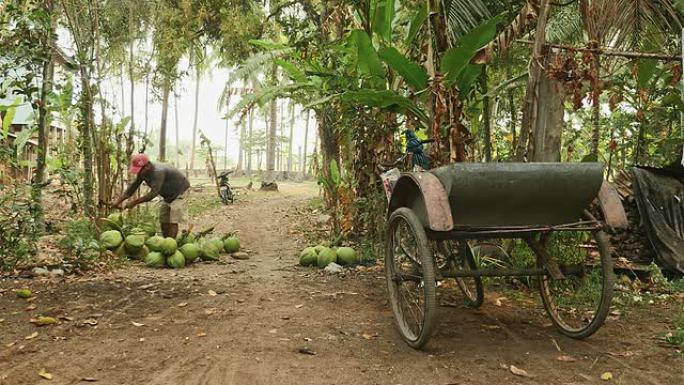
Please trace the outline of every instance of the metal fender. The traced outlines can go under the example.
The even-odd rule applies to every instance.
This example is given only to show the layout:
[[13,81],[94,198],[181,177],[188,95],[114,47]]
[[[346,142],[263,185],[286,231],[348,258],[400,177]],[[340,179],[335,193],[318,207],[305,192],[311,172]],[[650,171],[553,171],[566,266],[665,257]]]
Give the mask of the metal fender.
[[412,172],[408,173],[403,173],[397,182],[393,190],[389,205],[389,214],[400,207],[407,207],[413,210],[426,228],[435,231],[449,231],[453,229],[454,225],[451,210],[448,199],[448,195],[444,187],[437,177],[428,172]]

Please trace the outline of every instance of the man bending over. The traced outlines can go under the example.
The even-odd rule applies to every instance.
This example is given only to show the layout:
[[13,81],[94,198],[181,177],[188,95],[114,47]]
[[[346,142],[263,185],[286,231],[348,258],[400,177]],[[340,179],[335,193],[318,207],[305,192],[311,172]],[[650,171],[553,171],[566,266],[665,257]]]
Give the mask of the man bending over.
[[[186,177],[176,168],[160,163],[154,163],[150,161],[148,156],[144,154],[138,154],[131,157],[130,173],[136,174],[136,178],[127,188],[120,197],[112,202],[112,206],[121,209],[130,209],[141,203],[148,202],[160,195],[163,199],[160,209],[160,215],[161,229],[164,236],[176,238],[178,231],[178,224],[183,221],[185,213],[185,206],[189,190],[190,184]],[[140,198],[129,200],[122,207],[122,202],[130,198],[138,189],[143,181],[151,188],[150,192]]]

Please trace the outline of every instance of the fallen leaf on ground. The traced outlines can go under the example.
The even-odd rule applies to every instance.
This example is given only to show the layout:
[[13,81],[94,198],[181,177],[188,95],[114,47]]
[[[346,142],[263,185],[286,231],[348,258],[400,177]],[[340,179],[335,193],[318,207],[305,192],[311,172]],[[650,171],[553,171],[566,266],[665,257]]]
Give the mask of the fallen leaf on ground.
[[218,293],[213,290],[208,290],[208,294],[211,296],[216,296],[217,294]]
[[575,362],[576,360],[574,357],[565,355],[561,355],[557,357],[558,362],[559,361],[568,362]]
[[494,304],[499,307],[503,306],[502,305],[502,300],[506,299],[505,297],[501,297],[496,299],[495,298]]
[[42,316],[35,319],[32,319],[29,321],[37,326],[45,326],[55,324],[58,322],[56,318],[50,317],[42,317]]
[[500,326],[496,325],[490,325],[485,324],[481,325],[486,329],[491,330],[496,330],[501,328]]
[[38,307],[34,304],[31,304],[25,308],[25,311],[29,311],[34,310]]
[[39,333],[37,332],[35,332],[30,335],[25,337],[25,340],[29,340],[33,339],[37,337]]
[[98,321],[94,319],[87,319],[83,321],[83,325],[84,324],[92,326],[96,326],[98,323]]
[[17,290],[16,293],[17,297],[25,299],[32,297],[33,295],[32,291],[28,289],[20,289],[22,290]]
[[95,378],[91,377],[83,377],[79,380],[85,382],[96,382],[99,381]]
[[199,333],[195,336],[198,337],[206,337],[207,335],[206,333],[202,332]]
[[295,308],[299,309],[300,308],[301,308],[305,305],[302,304],[298,304],[300,305],[295,305]]
[[181,307],[185,307],[189,304],[187,302],[183,302],[181,303],[180,303],[176,306]]
[[605,372],[601,374],[600,378],[604,381],[609,381],[613,379],[613,376],[611,372]]
[[526,370],[515,367],[517,366],[511,365],[509,369],[511,373],[512,373],[515,375],[525,377],[529,377],[529,375]]
[[631,351],[626,351],[622,352],[605,352],[609,355],[617,357],[630,357],[635,355],[635,353]]
[[4,322],[6,320],[4,319],[0,319],[0,323]]
[[379,337],[377,333],[372,334],[366,333],[361,334],[362,338],[369,340],[372,339]]
[[45,379],[50,380],[53,378],[52,374],[48,373],[45,369],[41,369],[38,374],[41,377]]
[[210,309],[205,309],[204,312],[206,315],[211,315],[215,313],[217,309],[213,308],[208,308]]
[[139,323],[134,321],[131,321],[132,325],[136,327],[140,327],[145,325],[143,323]]

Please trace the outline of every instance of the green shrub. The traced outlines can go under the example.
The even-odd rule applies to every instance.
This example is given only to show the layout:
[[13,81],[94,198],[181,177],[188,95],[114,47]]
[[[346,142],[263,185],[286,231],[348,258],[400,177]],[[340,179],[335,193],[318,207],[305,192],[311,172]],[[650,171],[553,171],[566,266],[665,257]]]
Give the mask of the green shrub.
[[95,260],[99,255],[99,246],[97,232],[91,221],[84,219],[77,219],[66,224],[66,229],[62,238],[59,242],[59,246],[68,258],[80,261],[85,260]]

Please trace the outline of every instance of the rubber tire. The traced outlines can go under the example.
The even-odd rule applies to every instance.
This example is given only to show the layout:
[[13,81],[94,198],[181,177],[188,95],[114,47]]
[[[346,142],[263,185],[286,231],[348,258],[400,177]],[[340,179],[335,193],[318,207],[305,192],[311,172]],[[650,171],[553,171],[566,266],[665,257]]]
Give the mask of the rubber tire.
[[[386,236],[385,265],[389,301],[395,318],[397,329],[404,340],[411,348],[420,349],[427,343],[433,331],[436,312],[436,285],[434,260],[429,248],[427,236],[422,224],[414,212],[407,208],[399,208],[390,215]],[[403,324],[403,318],[399,301],[398,294],[395,290],[395,283],[392,276],[392,269],[388,267],[394,265],[394,258],[391,241],[394,224],[401,220],[405,221],[413,235],[416,242],[422,268],[424,297],[423,301],[424,319],[420,334],[414,339],[404,330],[407,326]]]
[[612,301],[614,280],[613,265],[608,237],[603,231],[597,231],[592,234],[599,249],[602,274],[603,279],[602,284],[601,297],[596,315],[588,325],[580,329],[569,329],[560,321],[554,309],[553,299],[548,296],[546,280],[543,278],[539,278],[539,286],[540,292],[545,309],[555,327],[563,334],[569,337],[577,339],[581,339],[589,337],[602,327],[610,311]]
[[[482,277],[465,277],[463,278],[456,278],[457,284],[466,299],[467,306],[474,308],[479,308],[483,304],[484,300],[484,286],[482,281]],[[457,281],[463,281],[464,278],[467,279],[474,279],[475,283],[475,299],[470,298],[465,292],[462,287],[464,286]],[[465,262],[471,270],[477,270],[477,265],[471,252],[470,245],[465,241],[461,241],[465,243],[465,247],[466,253],[465,258]]]

